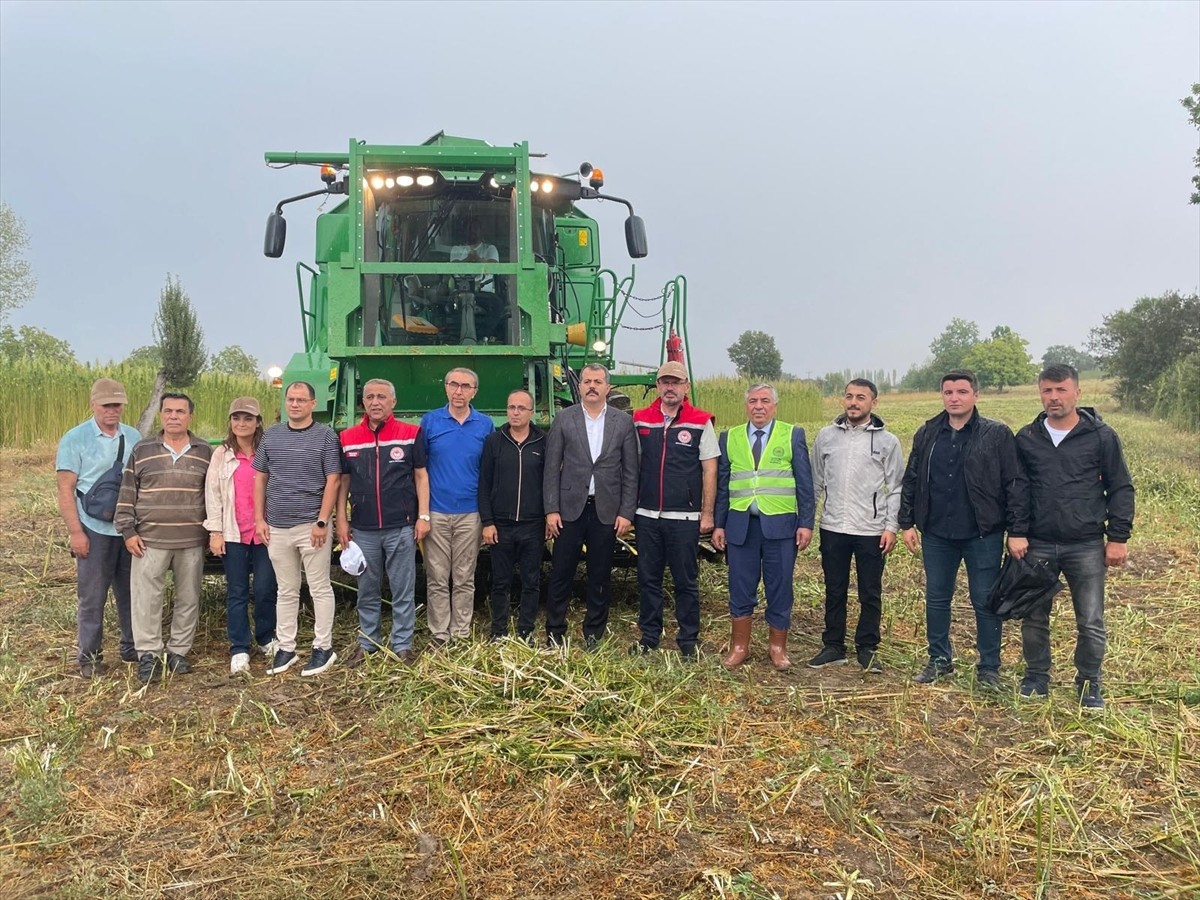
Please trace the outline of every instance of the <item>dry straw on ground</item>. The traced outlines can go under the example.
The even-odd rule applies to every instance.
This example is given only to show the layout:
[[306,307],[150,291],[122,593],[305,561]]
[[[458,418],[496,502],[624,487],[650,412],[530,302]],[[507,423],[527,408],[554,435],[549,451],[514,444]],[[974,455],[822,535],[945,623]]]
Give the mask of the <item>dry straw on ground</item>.
[[[6,477],[0,487],[0,778],[0,873],[5,895],[59,897],[799,897],[1179,897],[1200,891],[1200,561],[1200,471],[1159,437],[1162,427],[1115,416],[1138,475],[1143,505],[1130,563],[1110,581],[1108,712],[1086,717],[1068,692],[1072,621],[1065,595],[1053,622],[1058,679],[1049,704],[1018,703],[1013,675],[1002,697],[980,691],[966,664],[951,683],[929,689],[908,680],[924,651],[920,564],[902,551],[888,563],[882,676],[866,676],[854,665],[816,672],[801,665],[819,644],[821,588],[815,551],[798,565],[792,672],[776,674],[764,660],[765,634],[755,633],[755,659],[735,675],[717,663],[728,626],[720,568],[704,567],[704,657],[692,666],[672,651],[640,659],[624,652],[635,633],[635,593],[629,574],[618,573],[613,635],[600,652],[541,652],[516,643],[472,643],[422,654],[414,668],[379,658],[353,673],[340,668],[319,679],[266,678],[259,658],[249,679],[229,677],[220,578],[208,581],[193,674],[143,690],[122,663],[96,683],[73,678],[73,571],[54,512],[50,450],[0,451]],[[906,438],[937,400],[886,397],[880,408]],[[1037,400],[1021,395],[984,400],[1014,425],[1031,416]],[[961,655],[971,656],[969,607],[956,601],[954,639]],[[339,648],[349,643],[355,620],[348,604],[335,621]],[[1003,651],[1010,674],[1020,661],[1017,633],[1009,628]],[[110,622],[107,658],[116,658]]]

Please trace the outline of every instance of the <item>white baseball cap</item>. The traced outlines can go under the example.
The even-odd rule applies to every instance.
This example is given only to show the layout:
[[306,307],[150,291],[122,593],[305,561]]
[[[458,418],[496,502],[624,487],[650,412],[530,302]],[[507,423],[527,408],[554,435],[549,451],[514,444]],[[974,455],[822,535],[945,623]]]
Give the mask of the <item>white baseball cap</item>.
[[367,563],[361,549],[351,540],[340,552],[339,562],[342,569],[349,574],[358,577],[367,570]]

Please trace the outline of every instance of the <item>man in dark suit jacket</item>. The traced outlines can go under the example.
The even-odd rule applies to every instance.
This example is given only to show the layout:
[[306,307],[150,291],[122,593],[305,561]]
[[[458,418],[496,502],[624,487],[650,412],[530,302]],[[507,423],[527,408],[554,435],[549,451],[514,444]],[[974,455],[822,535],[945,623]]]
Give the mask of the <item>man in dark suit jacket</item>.
[[816,510],[810,462],[803,428],[775,420],[778,396],[771,384],[756,384],[746,392],[747,424],[736,426],[721,435],[713,544],[718,550],[726,550],[729,570],[731,629],[730,653],[722,660],[727,669],[737,668],[748,658],[752,619],[760,579],[765,587],[770,661],[777,670],[791,666],[786,653],[786,639],[794,600],[793,573],[797,554],[810,544]]
[[547,442],[543,496],[549,535],[555,539],[548,587],[547,632],[550,644],[561,644],[565,636],[568,598],[583,546],[587,547],[586,612],[582,630],[589,650],[596,649],[606,630],[610,598],[610,571],[617,538],[630,531],[635,511],[638,473],[638,450],[631,416],[607,405],[609,374],[605,366],[594,364],[581,369],[581,404],[566,408],[555,417]]

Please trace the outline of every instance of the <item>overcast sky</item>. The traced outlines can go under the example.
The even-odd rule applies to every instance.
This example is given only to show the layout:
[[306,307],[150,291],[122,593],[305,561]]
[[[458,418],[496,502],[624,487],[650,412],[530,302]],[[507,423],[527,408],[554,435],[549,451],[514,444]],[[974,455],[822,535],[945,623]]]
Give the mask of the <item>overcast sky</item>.
[[[319,187],[311,169],[268,170],[264,150],[344,151],[351,137],[375,143],[419,143],[438,129],[504,144],[527,139],[561,173],[586,160],[604,167],[610,192],[630,199],[646,222],[651,256],[637,264],[637,294],[648,296],[679,271],[689,279],[691,358],[700,375],[732,370],[725,348],[746,328],[774,333],[786,370],[801,376],[848,368],[908,368],[954,315],[975,320],[983,332],[1007,323],[1028,339],[1035,358],[1051,343],[1082,344],[1106,314],[1167,290],[1195,291],[1200,281],[1200,208],[1187,204],[1198,138],[1179,102],[1200,78],[1200,2],[808,3],[53,3],[0,1],[0,194],[27,224],[39,291],[12,322],[36,325],[70,341],[82,359],[118,359],[151,339],[150,325],[167,273],[178,274],[198,311],[211,351],[236,342],[269,366],[302,349],[294,265],[311,258],[317,201],[288,207],[289,245],[282,261],[261,256],[264,220],[280,198]],[[599,210],[606,265],[627,271],[618,205]],[[618,358],[654,361],[658,352],[635,337],[618,339]]]

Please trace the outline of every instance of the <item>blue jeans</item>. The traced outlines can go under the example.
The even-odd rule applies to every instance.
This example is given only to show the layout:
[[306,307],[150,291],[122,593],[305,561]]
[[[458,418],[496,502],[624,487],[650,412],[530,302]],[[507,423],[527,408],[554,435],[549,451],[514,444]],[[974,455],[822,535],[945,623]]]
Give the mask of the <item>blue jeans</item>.
[[384,646],[381,633],[382,579],[386,572],[392,595],[392,625],[390,645],[393,652],[400,653],[411,649],[415,623],[415,544],[413,527],[406,526],[379,530],[353,529],[353,539],[363,553],[368,568],[358,577],[358,592],[359,642],[365,651],[373,652]]
[[[1079,684],[1086,680],[1099,681],[1106,644],[1106,633],[1104,621],[1104,597],[1106,573],[1104,540],[1097,538],[1090,541],[1060,544],[1031,539],[1028,554],[1030,561],[1047,561],[1052,571],[1064,574],[1070,590],[1076,619],[1077,637],[1074,659]],[[1052,605],[1047,604],[1033,611],[1022,623],[1022,639],[1027,677],[1048,679],[1051,663],[1049,619]]]
[[277,583],[266,544],[248,544],[226,541],[223,563],[227,584],[227,627],[231,655],[250,652],[251,644],[248,610],[253,574],[254,618],[254,641],[260,646],[265,646],[276,638],[276,617]]
[[999,577],[1003,547],[1003,531],[982,538],[976,537],[960,540],[947,540],[928,533],[922,535],[923,559],[926,578],[926,615],[929,658],[932,663],[949,665],[953,659],[950,637],[951,605],[959,564],[965,561],[970,599],[975,615],[980,672],[999,672],[1002,621],[989,611],[987,597]]

